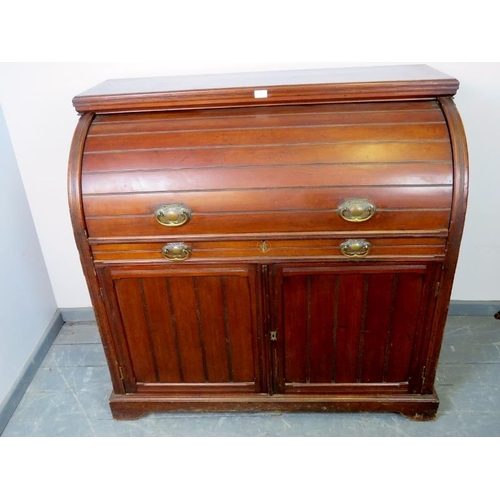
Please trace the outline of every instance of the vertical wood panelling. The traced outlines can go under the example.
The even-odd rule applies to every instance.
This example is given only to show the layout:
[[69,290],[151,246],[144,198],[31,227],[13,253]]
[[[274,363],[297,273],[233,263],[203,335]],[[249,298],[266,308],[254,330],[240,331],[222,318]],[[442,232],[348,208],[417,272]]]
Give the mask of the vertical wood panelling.
[[201,329],[203,333],[204,349],[205,352],[208,381],[213,383],[220,382],[227,382],[231,381],[231,361],[228,343],[226,341],[226,331],[221,278],[217,277],[203,277],[197,279],[197,292],[199,305]]
[[365,317],[363,351],[361,361],[361,373],[360,382],[371,383],[382,382],[384,370],[385,349],[391,320],[391,309],[394,274],[374,274],[369,277],[369,283],[366,304],[366,313]]
[[307,300],[307,276],[291,276],[284,280],[283,298],[284,316],[284,354],[285,378],[286,382],[300,382],[305,383],[307,380],[307,370],[305,354],[307,350],[307,317],[308,313]]
[[135,279],[125,279],[117,281],[115,285],[119,306],[122,312],[122,321],[135,375],[138,381],[145,382],[156,382],[156,373],[152,348],[146,324],[146,319],[144,313],[139,280]]
[[334,328],[335,294],[335,285],[336,277],[331,275],[314,275],[310,277],[311,288],[310,307],[310,355],[309,359],[310,369],[310,382],[315,383],[331,383],[332,379],[333,350],[334,346],[333,340]]
[[200,345],[202,358],[203,362],[203,366],[205,381],[209,381],[208,371],[207,366],[206,358],[205,341],[201,313],[199,296],[198,289],[198,277],[193,277],[192,281],[193,281],[196,308],[195,309],[196,316],[198,325],[198,329],[200,340]]
[[252,323],[251,298],[248,280],[244,280],[239,277],[229,277],[222,277],[225,297],[225,301],[228,334],[230,343],[233,380],[235,382],[246,382],[253,381],[255,376],[254,371],[252,336]]
[[408,380],[410,368],[413,347],[420,317],[421,303],[421,299],[423,287],[423,275],[419,274],[400,274],[398,280],[398,285],[395,298],[394,311],[391,340],[389,348],[389,353],[386,378],[386,382],[399,382]]
[[184,382],[205,382],[205,372],[202,347],[196,311],[196,299],[193,278],[187,277],[180,278],[174,277],[169,279],[173,309],[173,314],[176,320],[178,341]]
[[360,333],[362,314],[362,305],[364,276],[362,274],[340,275],[337,339],[335,383],[356,383],[358,375],[358,364],[360,341]]
[[[361,384],[408,383],[414,355],[414,348],[421,315],[426,311],[422,307],[424,280],[429,270],[403,269],[399,272],[378,272],[377,266],[357,271],[354,266],[350,269],[329,272],[329,268],[313,267],[310,274],[298,267],[295,275],[293,269],[287,270],[282,280],[280,309],[283,323],[284,343],[282,356],[285,373],[285,384],[311,384],[311,389],[316,393],[322,389],[316,384],[325,384],[325,391],[333,391],[336,384]],[[300,392],[307,392],[306,385],[301,385]],[[281,391],[287,391],[277,381]]]
[[145,310],[150,337],[156,362],[158,377],[158,382],[167,383],[176,383],[181,382],[181,374],[179,368],[178,351],[168,294],[167,284],[164,278],[151,278],[142,280],[142,290]]
[[331,377],[332,383],[335,379],[336,369],[337,336],[338,330],[339,300],[340,294],[340,277],[335,275],[334,294],[333,317],[333,330],[332,349],[333,357],[331,367]]
[[305,355],[306,371],[306,378],[307,382],[310,382],[311,368],[311,276],[308,276],[306,282],[307,290],[306,288],[307,300],[307,319],[306,342],[306,351]]
[[365,336],[365,332],[367,311],[368,305],[367,303],[370,275],[366,274],[364,278],[361,311],[360,334],[359,349],[358,353],[357,368],[357,382],[361,382],[362,362],[363,355]]
[[229,275],[220,274],[183,276],[150,276],[146,278],[121,278],[114,281],[126,339],[131,358],[135,380],[139,383],[175,384],[180,383],[240,383],[257,381],[255,354],[257,348],[254,344],[256,328],[253,307],[254,293],[249,276]]

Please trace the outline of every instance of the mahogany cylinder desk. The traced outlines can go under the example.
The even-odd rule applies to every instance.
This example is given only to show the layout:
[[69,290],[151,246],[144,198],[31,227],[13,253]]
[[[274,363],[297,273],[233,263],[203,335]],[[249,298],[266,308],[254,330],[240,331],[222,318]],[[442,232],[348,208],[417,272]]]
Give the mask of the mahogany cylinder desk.
[[75,97],[73,103],[81,117],[74,136],[69,163],[69,201],[74,232],[114,386],[110,404],[114,418],[135,418],[152,411],[358,411],[397,412],[416,419],[434,419],[439,405],[434,382],[464,223],[468,180],[468,162],[465,133],[453,100],[459,82],[425,65],[279,72],[205,76],[111,80]]

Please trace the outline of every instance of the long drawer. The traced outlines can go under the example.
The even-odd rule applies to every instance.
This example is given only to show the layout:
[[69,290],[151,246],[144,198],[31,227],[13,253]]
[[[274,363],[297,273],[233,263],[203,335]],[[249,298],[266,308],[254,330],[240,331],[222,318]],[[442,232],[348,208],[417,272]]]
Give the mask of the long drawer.
[[160,261],[176,263],[183,261],[191,262],[227,260],[235,261],[239,260],[259,262],[260,261],[282,259],[298,259],[303,260],[319,258],[329,260],[396,259],[442,259],[445,252],[445,238],[430,237],[424,238],[353,238],[279,239],[223,241],[194,241],[162,243],[106,243],[94,244],[92,249],[95,262],[128,261]]

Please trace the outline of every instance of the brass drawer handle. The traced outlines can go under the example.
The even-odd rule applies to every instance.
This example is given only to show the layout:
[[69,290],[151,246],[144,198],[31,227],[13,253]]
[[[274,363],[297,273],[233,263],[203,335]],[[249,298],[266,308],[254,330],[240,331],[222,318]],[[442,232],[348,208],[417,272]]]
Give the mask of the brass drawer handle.
[[368,255],[371,249],[371,245],[368,241],[360,239],[362,240],[348,240],[340,245],[340,250],[343,255],[349,257],[364,257]]
[[179,243],[170,243],[164,246],[161,251],[163,256],[167,259],[173,261],[182,261],[188,259],[191,255],[192,249],[187,245],[183,243]]
[[167,204],[159,207],[155,212],[155,217],[158,223],[162,225],[172,227],[176,227],[181,226],[187,223],[190,219],[192,214],[191,210],[182,204]]
[[345,220],[351,222],[363,222],[368,220],[372,218],[376,211],[376,207],[372,203],[365,199],[349,199],[342,203],[338,208],[338,214]]

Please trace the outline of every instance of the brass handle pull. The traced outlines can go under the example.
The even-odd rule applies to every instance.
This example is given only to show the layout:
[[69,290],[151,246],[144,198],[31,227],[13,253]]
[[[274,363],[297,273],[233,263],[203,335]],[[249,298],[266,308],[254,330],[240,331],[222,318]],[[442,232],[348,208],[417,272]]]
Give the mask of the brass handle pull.
[[340,245],[340,250],[343,255],[349,257],[364,257],[368,255],[371,249],[371,245],[368,241],[360,239],[362,240],[348,240]]
[[184,243],[169,243],[163,247],[161,251],[163,256],[167,259],[173,261],[182,261],[188,259],[191,255],[192,249]]
[[376,207],[372,203],[365,199],[348,199],[338,207],[338,214],[345,220],[351,222],[363,222],[368,220],[372,218],[376,211]]
[[170,204],[166,205],[163,205],[156,210],[154,215],[158,223],[162,225],[172,227],[176,227],[181,226],[187,223],[190,219],[192,214],[190,209],[182,204]]

